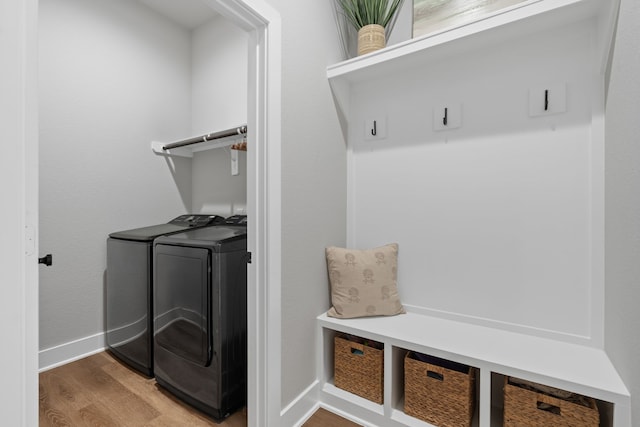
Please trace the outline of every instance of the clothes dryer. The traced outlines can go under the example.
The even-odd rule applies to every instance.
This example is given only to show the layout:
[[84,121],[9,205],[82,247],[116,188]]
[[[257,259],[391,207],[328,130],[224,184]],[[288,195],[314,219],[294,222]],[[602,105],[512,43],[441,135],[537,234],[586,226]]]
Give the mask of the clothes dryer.
[[157,238],[154,244],[154,370],[157,383],[176,396],[217,420],[221,420],[246,404],[247,358],[247,311],[246,307],[247,267],[248,260],[246,226],[224,225],[189,231]]
[[152,307],[153,271],[152,252],[154,239],[161,236],[209,226],[223,222],[225,218],[215,215],[187,215],[179,216],[167,223],[111,233],[107,241],[106,319],[106,335],[107,349],[116,357],[131,367],[148,376],[153,377],[152,319],[151,312]]

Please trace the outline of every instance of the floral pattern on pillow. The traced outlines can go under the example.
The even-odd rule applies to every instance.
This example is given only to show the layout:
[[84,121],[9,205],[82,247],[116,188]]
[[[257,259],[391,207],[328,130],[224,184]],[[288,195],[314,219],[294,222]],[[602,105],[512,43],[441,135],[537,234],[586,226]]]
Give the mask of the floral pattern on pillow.
[[332,317],[347,318],[401,314],[406,313],[400,301],[397,289],[397,265],[398,245],[394,243],[380,247],[366,250],[359,250],[334,247],[326,247],[326,256],[331,292],[332,307],[327,314]]

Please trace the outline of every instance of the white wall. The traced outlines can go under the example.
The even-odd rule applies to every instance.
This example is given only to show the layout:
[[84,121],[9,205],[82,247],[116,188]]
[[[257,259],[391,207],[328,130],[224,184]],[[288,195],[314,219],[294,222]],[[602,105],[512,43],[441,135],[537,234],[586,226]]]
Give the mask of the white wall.
[[[603,320],[595,300],[602,292],[603,283],[591,275],[599,261],[591,255],[596,236],[598,196],[597,153],[602,141],[592,139],[592,103],[597,101],[597,77],[593,64],[593,23],[584,23],[493,44],[488,48],[470,50],[451,57],[441,56],[420,69],[399,70],[387,78],[354,85],[351,93],[350,146],[354,152],[349,167],[349,246],[366,248],[392,242],[400,243],[399,290],[403,302],[432,313],[537,334],[543,334],[601,345]],[[567,87],[567,113],[537,117],[529,117],[529,88],[550,87],[552,104],[561,95],[552,88],[559,84]],[[444,115],[444,106],[462,105],[462,127],[453,130],[435,131],[432,125]],[[365,121],[370,118],[386,119],[388,137],[375,141],[365,139]]]
[[189,135],[191,125],[190,106],[190,33],[135,2],[124,0],[41,0],[40,21],[40,211],[41,251],[54,253],[54,266],[40,270],[40,348],[44,349],[103,332],[106,238],[109,232],[166,222],[191,208],[191,161],[182,159],[170,161],[154,156],[150,149],[150,140],[171,141]]
[[234,127],[247,122],[247,87],[248,33],[218,14],[211,21],[198,27],[192,31],[192,101],[192,133],[198,135]]
[[638,143],[640,108],[640,57],[638,53],[638,41],[640,37],[640,3],[633,0],[622,0],[606,115],[606,299],[606,334],[605,338],[606,350],[629,389],[632,397],[632,425],[640,424],[640,367],[637,362],[640,351],[640,313],[638,306],[640,295],[640,147]]
[[341,60],[341,50],[334,23],[330,2],[302,2],[298,0],[268,0],[272,7],[280,13],[282,22],[282,237],[282,403],[285,407],[315,381],[315,360],[319,357],[315,344],[315,317],[329,308],[329,292],[324,253],[324,247],[345,244],[346,190],[346,163],[345,148],[326,75],[326,66]]
[[[192,135],[199,135],[236,127],[247,123],[247,104],[248,34],[219,15],[207,23],[192,30]],[[242,209],[246,206],[246,152],[239,152],[238,159],[239,175],[231,176],[231,151],[227,148],[196,152],[193,159],[192,196],[192,212],[231,215],[234,207]]]

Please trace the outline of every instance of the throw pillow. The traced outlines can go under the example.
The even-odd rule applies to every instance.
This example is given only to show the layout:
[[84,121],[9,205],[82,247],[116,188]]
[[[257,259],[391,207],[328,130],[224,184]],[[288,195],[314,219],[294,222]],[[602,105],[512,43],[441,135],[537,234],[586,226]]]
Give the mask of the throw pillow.
[[366,250],[359,250],[334,247],[326,247],[326,257],[331,289],[332,308],[327,313],[330,317],[345,318],[401,314],[406,313],[400,301],[397,289],[397,263],[398,245],[394,243],[380,247]]

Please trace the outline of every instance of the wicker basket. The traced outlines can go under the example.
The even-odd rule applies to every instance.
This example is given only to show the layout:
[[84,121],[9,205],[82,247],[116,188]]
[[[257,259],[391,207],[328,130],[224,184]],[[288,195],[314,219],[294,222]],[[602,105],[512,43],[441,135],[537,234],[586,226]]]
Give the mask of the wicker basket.
[[[473,416],[475,401],[475,384],[476,368],[410,352],[405,356],[405,395],[404,412],[409,415],[440,427],[469,427]],[[423,360],[417,360],[418,356]]]
[[384,351],[368,345],[348,340],[340,336],[336,336],[334,353],[335,361],[334,384],[335,386],[350,392],[379,404],[383,404],[383,357]]
[[574,395],[585,404],[576,403],[533,390],[525,388],[520,385],[511,383],[506,376],[504,392],[504,427],[546,427],[550,426],[559,427],[597,427],[599,423],[599,413],[594,399],[579,395]]
[[385,37],[385,30],[383,26],[376,24],[370,24],[362,27],[358,32],[358,55],[362,55],[384,48],[386,44]]

